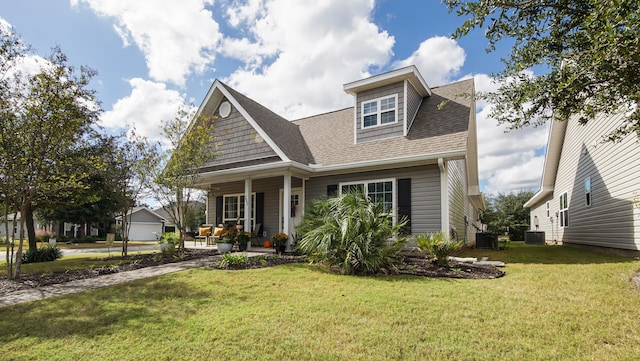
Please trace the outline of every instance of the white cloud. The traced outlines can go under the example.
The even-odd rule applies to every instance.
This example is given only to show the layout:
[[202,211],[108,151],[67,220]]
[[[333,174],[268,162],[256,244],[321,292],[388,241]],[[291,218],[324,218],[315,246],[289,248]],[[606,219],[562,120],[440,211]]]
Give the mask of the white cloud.
[[294,118],[350,106],[353,100],[341,90],[344,83],[367,76],[369,68],[386,66],[391,58],[394,38],[370,21],[374,3],[370,0],[345,1],[339,0],[330,0],[318,2],[303,2],[291,0],[270,0],[266,1],[250,1],[227,11],[229,24],[234,27],[245,26],[246,36],[225,39],[221,54],[245,62],[245,67],[238,69],[224,80],[231,86],[288,118]]
[[113,129],[128,129],[131,127],[135,127],[138,134],[146,136],[153,141],[157,141],[162,139],[161,125],[163,121],[172,120],[175,116],[177,111],[184,103],[184,96],[173,90],[166,89],[165,84],[145,80],[138,78],[134,78],[129,81],[132,88],[130,95],[117,101],[113,106],[113,109],[104,113],[101,118],[101,125]]
[[464,50],[453,39],[441,36],[437,36],[428,39],[422,42],[417,50],[410,56],[406,59],[398,61],[393,64],[393,68],[400,68],[412,65],[416,66],[429,86],[435,86],[445,84],[451,81],[452,78],[458,74],[465,61],[466,55]]
[[169,81],[181,86],[185,84],[185,78],[192,72],[201,73],[215,60],[215,49],[221,39],[217,22],[213,18],[211,11],[205,9],[205,5],[211,5],[214,0],[183,0],[179,1],[167,0],[70,0],[72,5],[76,6],[80,3],[86,3],[97,15],[115,18],[114,30],[122,39],[124,46],[134,43],[144,53],[151,78],[158,81]]
[[[545,156],[535,154],[546,147],[548,133],[548,125],[536,128],[528,127],[507,132],[507,124],[498,125],[497,121],[489,117],[492,105],[485,102],[478,102],[477,106],[480,111],[476,114],[477,126],[479,178],[488,182],[483,192],[493,194],[500,192],[504,193],[514,191],[534,189],[539,188]],[[476,91],[494,91],[499,87],[487,74],[479,74],[474,77]]]

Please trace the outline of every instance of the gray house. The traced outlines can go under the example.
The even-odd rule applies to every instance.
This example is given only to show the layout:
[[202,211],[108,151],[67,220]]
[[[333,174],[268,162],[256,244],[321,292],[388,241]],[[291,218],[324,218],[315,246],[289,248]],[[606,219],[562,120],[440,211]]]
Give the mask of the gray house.
[[458,238],[473,241],[471,222],[475,221],[483,203],[478,184],[475,103],[470,95],[474,93],[473,79],[466,80],[430,89],[414,65],[343,85],[344,91],[354,96],[354,106],[293,121],[289,121],[217,80],[213,84],[197,112],[206,116],[217,116],[215,132],[219,155],[202,167],[198,186],[208,192],[207,222],[213,224],[241,222],[253,229],[258,224],[266,237],[280,231],[293,235],[303,213],[305,205],[312,200],[341,193],[348,189],[357,188],[373,199],[382,199],[395,217],[408,216],[412,235],[443,230],[453,232]]
[[621,125],[625,119],[624,114],[608,115],[602,114],[585,125],[578,124],[578,117],[574,116],[566,121],[553,121],[550,131],[542,180],[540,190],[524,205],[531,209],[531,226],[533,230],[544,231],[546,241],[598,246],[631,250],[640,250],[640,149],[635,136],[630,136],[618,143],[603,142],[602,137]]
[[[134,241],[156,241],[162,234],[164,230],[164,225],[166,221],[162,216],[145,207],[134,207],[125,216],[130,225],[129,234],[129,240]],[[117,228],[120,229],[122,222],[122,216],[118,216],[116,219]]]

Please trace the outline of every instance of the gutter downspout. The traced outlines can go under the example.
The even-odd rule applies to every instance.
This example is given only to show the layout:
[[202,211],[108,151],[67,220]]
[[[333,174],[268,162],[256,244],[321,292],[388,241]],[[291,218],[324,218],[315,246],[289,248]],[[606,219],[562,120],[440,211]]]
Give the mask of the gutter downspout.
[[449,234],[449,214],[448,179],[448,171],[445,160],[442,158],[438,158],[438,166],[440,170],[440,187],[441,195],[440,193],[441,209],[441,231],[444,233]]

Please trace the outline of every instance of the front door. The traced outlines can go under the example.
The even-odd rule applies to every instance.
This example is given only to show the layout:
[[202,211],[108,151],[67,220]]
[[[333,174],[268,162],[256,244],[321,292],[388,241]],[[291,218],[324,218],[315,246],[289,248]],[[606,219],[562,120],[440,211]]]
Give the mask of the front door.
[[[290,227],[289,231],[287,232],[290,236],[295,234],[295,227],[299,225],[302,219],[303,208],[304,206],[303,199],[303,195],[302,188],[292,188],[291,192],[290,207],[289,207],[291,219],[289,223]],[[280,215],[280,229],[283,229],[284,221],[284,215],[282,214],[283,204],[283,191],[281,188],[279,200],[280,199],[279,205]]]

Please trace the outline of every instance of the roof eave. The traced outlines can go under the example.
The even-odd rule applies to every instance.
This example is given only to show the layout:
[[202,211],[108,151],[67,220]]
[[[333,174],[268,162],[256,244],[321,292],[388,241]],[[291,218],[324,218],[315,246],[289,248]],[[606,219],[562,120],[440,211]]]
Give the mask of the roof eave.
[[346,93],[353,95],[357,93],[379,87],[385,85],[407,80],[411,83],[416,90],[424,97],[433,95],[432,94],[431,90],[415,66],[412,65],[407,67],[356,81],[344,84],[343,88]]

